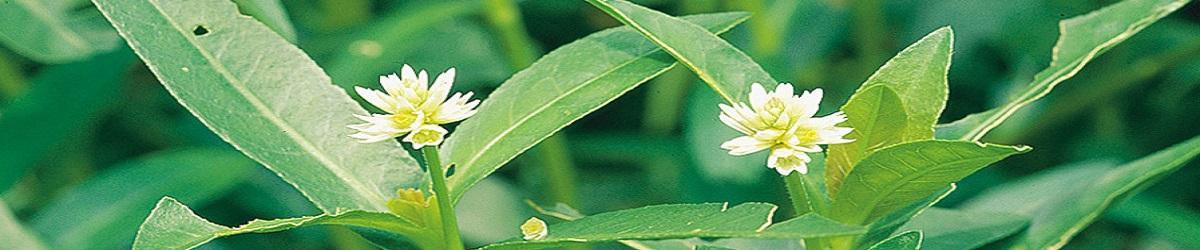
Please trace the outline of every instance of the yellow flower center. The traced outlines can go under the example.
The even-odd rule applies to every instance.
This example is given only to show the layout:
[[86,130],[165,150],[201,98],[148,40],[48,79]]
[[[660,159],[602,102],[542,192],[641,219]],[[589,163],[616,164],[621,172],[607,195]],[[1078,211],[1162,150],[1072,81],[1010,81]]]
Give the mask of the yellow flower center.
[[431,130],[425,129],[427,130],[421,130],[414,132],[413,141],[417,143],[427,144],[431,144],[438,141],[442,136],[439,131]]
[[811,129],[803,128],[799,128],[795,133],[796,138],[801,142],[799,143],[806,145],[816,141],[819,139],[817,131]]

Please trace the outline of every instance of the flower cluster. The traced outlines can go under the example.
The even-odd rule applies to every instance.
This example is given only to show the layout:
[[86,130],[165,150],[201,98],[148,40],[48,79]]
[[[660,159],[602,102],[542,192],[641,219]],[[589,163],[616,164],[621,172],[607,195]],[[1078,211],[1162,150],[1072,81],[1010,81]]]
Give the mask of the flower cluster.
[[413,148],[419,149],[425,146],[440,144],[448,131],[440,125],[463,120],[475,114],[480,100],[470,100],[473,93],[455,93],[449,96],[455,75],[455,69],[451,68],[437,76],[432,86],[429,85],[427,72],[423,70],[417,73],[408,65],[403,65],[400,76],[393,74],[379,77],[385,92],[355,86],[356,92],[366,101],[382,110],[388,114],[373,114],[369,116],[355,115],[366,123],[348,126],[358,131],[352,137],[364,143],[373,143],[403,136],[402,141],[412,143]]
[[770,149],[767,165],[782,175],[788,175],[793,171],[807,174],[807,163],[812,160],[806,153],[821,152],[820,144],[835,144],[852,142],[842,137],[851,132],[851,128],[838,127],[834,126],[846,120],[845,115],[839,112],[823,117],[814,117],[818,110],[823,91],[819,88],[812,91],[806,91],[800,96],[794,95],[793,85],[781,82],[772,92],[767,92],[761,84],[753,83],[749,97],[750,104],[738,103],[732,105],[720,104],[721,112],[719,118],[725,124],[744,134],[744,135],[722,143],[721,148],[729,150],[729,154],[739,156]]

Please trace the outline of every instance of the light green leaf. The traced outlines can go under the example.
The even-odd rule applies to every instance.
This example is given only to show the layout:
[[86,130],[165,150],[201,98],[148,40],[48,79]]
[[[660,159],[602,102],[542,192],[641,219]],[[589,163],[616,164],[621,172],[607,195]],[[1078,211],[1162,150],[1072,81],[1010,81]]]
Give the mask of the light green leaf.
[[149,212],[155,201],[166,194],[196,204],[206,204],[231,190],[246,179],[257,164],[233,150],[215,149],[188,149],[153,154],[137,160],[127,162],[103,172],[80,185],[69,190],[37,212],[30,221],[31,227],[45,238],[46,242],[56,249],[109,249],[126,248],[135,235],[137,226]]
[[861,227],[841,224],[814,214],[809,214],[775,224],[771,224],[771,218],[777,207],[771,204],[759,203],[747,203],[732,207],[727,204],[707,203],[709,204],[679,204],[651,206],[605,213],[584,217],[577,220],[550,225],[546,239],[529,241],[517,239],[484,247],[483,249],[533,249],[568,246],[575,244],[627,240],[641,240],[704,237],[732,238],[795,239],[858,234],[863,232]]
[[[345,210],[323,215],[271,220],[255,220],[235,228],[226,227],[208,221],[200,217],[185,205],[170,197],[163,197],[158,203],[142,225],[133,244],[133,249],[190,249],[204,244],[217,238],[249,233],[266,233],[282,231],[304,226],[319,225],[343,225],[375,230],[379,232],[396,232],[411,237],[440,238],[440,231],[426,229],[418,226],[414,223],[389,213],[357,210]],[[424,249],[437,249],[423,242],[413,242]]]
[[910,231],[908,232],[902,233],[885,240],[868,248],[868,250],[913,250],[922,249],[923,233],[920,231]]
[[366,115],[365,111],[342,90],[330,84],[329,78],[301,51],[257,21],[239,14],[234,3],[224,0],[178,1],[94,0],[96,4],[174,97],[218,135],[292,184],[325,212],[334,212],[341,208],[384,211],[387,200],[401,187],[417,185],[422,178],[416,162],[396,143],[362,144],[348,137],[353,131],[346,125],[362,123],[352,115]]
[[247,15],[254,17],[275,32],[294,44],[297,40],[296,31],[289,19],[286,11],[280,0],[233,0],[241,12]]
[[932,208],[925,211],[907,224],[899,231],[921,231],[925,236],[920,248],[928,250],[940,250],[977,249],[986,244],[1002,239],[1023,229],[1028,225],[1028,219],[1024,217],[1005,213],[994,213],[972,212],[938,208]]
[[622,0],[587,0],[593,5],[628,26],[636,30],[652,42],[665,50],[678,61],[690,69],[728,102],[733,103],[746,101],[752,83],[760,83],[769,88],[774,86],[778,83],[746,54],[701,26]]
[[[102,112],[119,100],[123,82],[122,77],[135,58],[127,51],[118,51],[79,62],[49,67],[42,70],[32,79],[32,87],[6,107],[0,121],[0,160],[0,182],[0,190],[6,190],[26,174],[26,170],[55,153],[57,148],[71,137],[77,136],[96,124],[103,116]],[[88,81],[80,81],[80,76],[87,76]]]
[[[466,190],[516,156],[570,123],[595,110],[649,79],[665,71],[674,65],[666,54],[628,28],[621,27],[598,32],[552,51],[529,67],[515,75],[495,91],[480,105],[478,114],[462,123],[442,147],[445,162],[455,165],[456,173],[448,179],[452,200],[456,202]],[[688,20],[702,25],[714,32],[722,32],[745,20],[747,16],[742,13],[723,13],[691,16]]]
[[[933,139],[933,128],[946,104],[948,93],[947,74],[950,66],[954,35],[950,27],[943,27],[927,35],[903,50],[887,62],[865,81],[842,109],[847,115],[847,125],[856,129],[849,135],[857,140],[849,144],[830,145],[826,176],[828,188],[832,197],[836,197],[846,176],[863,157],[880,148],[908,141]],[[870,93],[877,86],[885,86],[895,94],[889,97],[884,93]]]
[[1153,154],[1109,170],[1103,165],[1087,165],[1056,171],[995,187],[965,204],[964,209],[974,211],[988,211],[1012,213],[1031,217],[1030,227],[1018,242],[1016,248],[1032,249],[1059,248],[1101,215],[1112,205],[1156,182],[1168,174],[1175,171],[1200,154],[1200,135]]
[[903,142],[907,120],[907,115],[902,101],[895,91],[886,85],[876,85],[853,95],[842,109],[848,119],[839,126],[848,127],[855,129],[845,137],[854,141],[849,143],[829,145],[825,164],[826,168],[824,176],[829,194],[835,197],[845,177],[862,158],[881,148]]
[[45,245],[34,235],[29,232],[11,212],[4,202],[0,199],[0,248],[5,249],[15,249],[38,250],[46,249]]
[[1126,0],[1090,13],[1064,20],[1059,23],[1060,36],[1052,52],[1053,59],[1048,67],[1037,74],[1025,90],[1007,103],[1000,107],[983,112],[970,115],[956,122],[939,126],[938,138],[955,139],[978,140],[1022,108],[1047,95],[1058,84],[1074,76],[1089,62],[1097,56],[1132,36],[1151,24],[1180,8],[1191,0]]
[[44,63],[61,63],[73,61],[115,49],[119,43],[119,38],[110,26],[106,24],[98,13],[85,6],[83,11],[75,10],[85,3],[75,1],[53,0],[12,0],[0,2],[0,30],[0,41],[9,48],[22,55]]
[[1014,154],[1028,151],[1029,147],[1017,147],[959,141],[926,140],[901,144],[881,149],[862,160],[858,165],[847,177],[841,193],[835,198],[830,214],[831,218],[850,224],[868,224],[883,216],[906,206],[913,202],[927,197],[984,167]]

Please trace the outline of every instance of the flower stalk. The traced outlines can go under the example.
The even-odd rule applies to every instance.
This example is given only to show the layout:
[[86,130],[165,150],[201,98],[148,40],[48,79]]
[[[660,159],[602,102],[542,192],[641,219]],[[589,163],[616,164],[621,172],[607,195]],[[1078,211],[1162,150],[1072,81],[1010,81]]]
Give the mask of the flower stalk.
[[443,230],[443,236],[447,249],[458,250],[462,250],[464,247],[459,231],[455,212],[448,196],[449,192],[445,182],[445,173],[440,162],[437,146],[430,147],[424,147],[422,151],[432,182],[432,187],[433,192],[437,198],[436,200]]

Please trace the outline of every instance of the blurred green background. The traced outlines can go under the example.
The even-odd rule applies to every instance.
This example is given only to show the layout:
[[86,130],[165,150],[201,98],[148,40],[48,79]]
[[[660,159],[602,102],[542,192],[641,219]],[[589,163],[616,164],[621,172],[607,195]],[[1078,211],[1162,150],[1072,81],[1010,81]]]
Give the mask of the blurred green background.
[[[15,217],[51,245],[64,249],[127,249],[138,226],[161,196],[170,194],[221,225],[238,225],[254,218],[278,218],[317,214],[318,210],[273,173],[241,156],[181,107],[121,41],[95,8],[85,1],[42,0],[65,14],[61,20],[79,29],[94,52],[80,58],[53,58],[25,48],[10,26],[0,38],[0,197]],[[661,203],[762,201],[789,206],[781,177],[762,165],[765,154],[734,158],[716,146],[737,134],[716,120],[720,99],[684,68],[673,69],[565,129],[560,135],[515,160],[468,193],[458,209],[466,241],[475,246],[520,235],[517,226],[534,213],[524,200],[545,204],[564,202],[587,214]],[[807,89],[818,87],[827,90],[822,114],[835,110],[874,70],[903,47],[940,26],[952,26],[956,34],[954,61],[950,73],[951,96],[942,123],[998,105],[1046,65],[1057,34],[1057,21],[1110,5],[1112,0],[682,0],[634,1],[674,15],[730,11],[751,11],[752,19],[722,36],[747,52],[773,75]],[[481,97],[544,52],[618,23],[582,1],[552,0],[417,1],[379,0],[242,0],[239,6],[303,48],[340,86],[377,86],[376,76],[397,71],[403,63],[437,72],[456,67],[458,91],[474,91]],[[1032,145],[1035,150],[992,166],[959,183],[959,189],[938,206],[953,206],[989,187],[1062,164],[1130,161],[1200,133],[1200,28],[1200,5],[1191,4],[1103,55],[1049,96],[1019,114],[987,138],[989,142]],[[1067,249],[1200,249],[1200,162],[1194,162],[1112,210],[1068,244]],[[317,227],[284,232],[223,238],[202,247],[208,249],[368,249],[372,247],[352,232],[341,228]],[[23,16],[12,15],[13,0],[0,2],[0,25],[21,24]]]

